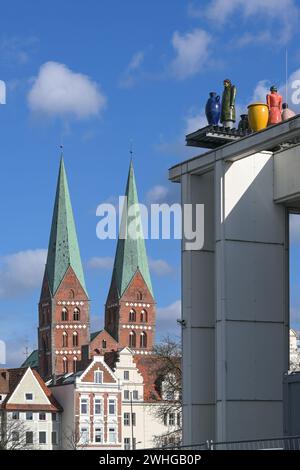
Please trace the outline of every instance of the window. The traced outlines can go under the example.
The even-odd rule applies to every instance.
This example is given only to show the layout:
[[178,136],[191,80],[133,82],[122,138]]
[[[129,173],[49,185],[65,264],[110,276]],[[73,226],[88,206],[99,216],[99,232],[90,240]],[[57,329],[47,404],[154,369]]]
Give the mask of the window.
[[26,432],[25,438],[26,442],[26,444],[33,444],[33,432],[29,431],[30,432]]
[[52,421],[57,421],[57,413],[52,413]]
[[97,398],[96,398],[94,402],[94,413],[95,415],[99,415],[102,414],[102,404],[101,399]]
[[136,335],[134,331],[131,331],[129,335],[129,347],[134,347],[132,348],[136,347]]
[[133,438],[133,440],[132,449],[135,450],[136,448],[136,438]]
[[11,437],[12,435],[12,441],[17,442],[19,441],[19,432],[15,431],[12,431]]
[[52,431],[51,435],[51,439],[52,445],[56,445],[58,444],[57,437],[57,433],[56,431]]
[[132,322],[136,322],[136,314],[135,310],[131,309],[129,313],[129,321]]
[[19,418],[19,412],[17,411],[13,411],[12,414],[12,419],[14,420],[18,420]]
[[61,314],[61,320],[64,321],[68,321],[68,310],[65,308],[63,308]]
[[95,442],[98,443],[102,443],[102,428],[95,428],[94,437]]
[[129,400],[130,397],[129,390],[124,390],[124,400]]
[[170,401],[174,401],[175,397],[175,394],[173,390],[167,390],[165,396],[166,394],[166,400]]
[[171,412],[170,414],[169,412],[169,426],[174,426],[175,424],[175,413]]
[[81,443],[86,444],[89,442],[89,435],[88,428],[86,427],[81,427],[80,430],[80,439]]
[[132,413],[132,426],[136,426],[136,413]]
[[143,295],[141,291],[138,291],[136,295],[137,300],[141,300],[140,301],[143,299]]
[[73,289],[70,289],[69,294],[69,299],[74,299],[75,297],[75,293]]
[[86,398],[81,398],[80,401],[80,413],[86,415],[84,414],[88,414],[88,399]]
[[28,401],[33,400],[33,394],[31,393],[26,393],[25,395],[25,399]]
[[78,334],[79,333],[75,332],[73,334],[73,345],[74,347],[78,346]]
[[80,319],[80,310],[77,308],[75,308],[73,314],[73,320],[75,321],[79,321]]
[[26,413],[26,420],[33,420],[33,413],[28,411]]
[[109,439],[109,443],[116,443],[116,429],[112,427],[110,427],[109,430],[108,435]]
[[46,432],[44,431],[40,431],[39,434],[39,444],[46,444]]
[[102,384],[103,382],[103,372],[99,370],[98,370],[94,372],[94,382],[98,384]]
[[140,336],[140,347],[142,348],[146,348],[147,346],[147,334],[144,332],[142,332]]
[[66,332],[63,332],[62,339],[62,347],[67,347],[68,345],[68,337]]
[[63,372],[64,374],[68,373],[68,361],[66,357],[64,357],[63,360]]
[[168,416],[166,412],[164,415],[164,420],[163,418],[164,424],[166,427],[168,424]]
[[140,317],[140,321],[143,322],[147,322],[148,320],[148,316],[147,311],[143,309],[141,312]]
[[74,356],[73,359],[73,372],[75,373],[77,370],[77,357]]
[[128,412],[124,413],[124,421],[123,419],[124,426],[130,426],[130,413],[126,413]]
[[181,425],[181,414],[179,413],[177,413],[177,426],[180,427]]
[[109,399],[109,415],[115,415],[116,413],[116,403],[115,399]]
[[40,414],[39,412],[39,420],[41,421],[45,421],[46,419],[46,413],[45,412],[41,412]]
[[130,450],[130,438],[124,438],[124,450]]
[[102,348],[105,349],[107,348],[107,344],[106,340],[103,339],[102,342]]
[[136,390],[135,389],[132,393],[133,400],[138,400],[138,391]]
[[124,371],[124,380],[129,380],[129,371]]

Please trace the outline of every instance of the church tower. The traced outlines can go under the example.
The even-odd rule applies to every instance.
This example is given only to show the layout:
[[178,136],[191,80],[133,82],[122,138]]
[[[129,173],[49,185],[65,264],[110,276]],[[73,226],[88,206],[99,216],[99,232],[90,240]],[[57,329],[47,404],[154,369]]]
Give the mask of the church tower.
[[81,345],[89,343],[89,301],[85,283],[79,248],[63,158],[61,158],[52,223],[47,258],[39,305],[39,320],[38,337],[39,359],[39,371],[43,378],[75,371],[77,367],[77,363],[81,358]]
[[[138,198],[133,166],[131,160],[125,195],[125,201],[122,214],[120,231],[117,246],[111,283],[105,307],[105,329],[118,343],[119,347],[128,347],[138,354],[150,354],[154,344],[156,311],[144,239],[141,228],[141,217],[138,205]],[[139,229],[139,236],[132,236],[129,228],[133,225]]]

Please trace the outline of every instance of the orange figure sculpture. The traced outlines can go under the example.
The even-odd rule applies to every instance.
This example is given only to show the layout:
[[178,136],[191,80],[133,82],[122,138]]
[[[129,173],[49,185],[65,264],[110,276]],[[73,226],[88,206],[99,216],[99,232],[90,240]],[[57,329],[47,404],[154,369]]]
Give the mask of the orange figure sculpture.
[[266,98],[269,111],[269,116],[268,125],[276,124],[282,121],[282,96],[277,93],[277,89],[275,86],[271,86],[270,91],[271,93],[266,95],[268,96]]

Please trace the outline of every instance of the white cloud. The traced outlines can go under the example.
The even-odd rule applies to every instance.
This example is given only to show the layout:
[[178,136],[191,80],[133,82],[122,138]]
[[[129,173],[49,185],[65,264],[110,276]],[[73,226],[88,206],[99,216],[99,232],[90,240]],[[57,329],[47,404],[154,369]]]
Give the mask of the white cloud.
[[43,249],[38,249],[34,250],[30,250],[17,252],[17,253],[5,256],[0,259],[0,298],[17,297],[25,292],[36,288],[41,287],[47,254],[47,250]]
[[180,335],[180,326],[177,321],[177,320],[181,318],[181,300],[177,300],[166,307],[160,308],[157,309],[157,327],[156,329],[159,333],[160,339],[165,336],[176,336]]
[[178,79],[184,79],[194,75],[201,71],[201,69],[209,55],[209,48],[211,41],[211,36],[205,31],[201,29],[196,29],[191,32],[181,34],[177,31],[173,33],[172,42],[173,48],[175,49],[176,55],[175,59],[171,62],[170,67],[171,74]]
[[30,59],[30,57],[38,41],[36,37],[32,36],[26,37],[19,37],[16,36],[12,37],[7,37],[3,38],[0,42],[0,52],[1,60],[12,62],[22,65],[26,64]]
[[[259,19],[263,20],[264,27],[269,29],[269,33],[263,32],[258,35],[251,35],[245,36],[247,43],[258,40],[265,41],[279,42],[283,44],[287,43],[292,37],[294,31],[297,26],[297,22],[299,17],[299,11],[294,0],[253,0],[249,1],[241,0],[212,0],[208,6],[206,14],[211,21],[215,24],[223,25],[227,23],[230,18],[236,13],[240,13],[245,20],[253,19],[257,23]],[[194,8],[189,11],[196,13],[198,9]]]
[[167,276],[173,273],[173,269],[165,260],[159,259],[153,259],[149,258],[148,263],[149,261],[149,265],[150,271],[160,277]]
[[120,81],[120,86],[124,88],[129,88],[133,86],[136,82],[138,77],[137,76],[138,71],[140,70],[141,66],[144,61],[145,54],[144,51],[137,51],[132,57]]
[[87,264],[88,268],[93,269],[113,269],[114,259],[113,257],[94,257],[90,259]]
[[189,134],[199,129],[208,125],[204,110],[203,110],[198,113],[189,113],[185,118],[185,135]]
[[82,119],[98,115],[104,108],[106,104],[106,98],[100,89],[98,84],[93,81],[87,76],[80,73],[76,73],[69,69],[66,65],[55,62],[47,62],[40,67],[38,75],[35,79],[32,87],[28,94],[28,104],[30,109],[34,112],[51,116],[72,116],[78,119]]
[[156,185],[147,192],[146,199],[149,204],[158,204],[164,202],[169,192],[169,188],[165,186],[161,185]]

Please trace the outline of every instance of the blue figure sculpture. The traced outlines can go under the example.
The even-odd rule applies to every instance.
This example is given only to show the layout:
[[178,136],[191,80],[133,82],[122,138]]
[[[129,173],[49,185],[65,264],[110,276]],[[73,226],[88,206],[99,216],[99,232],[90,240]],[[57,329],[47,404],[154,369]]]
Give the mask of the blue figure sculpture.
[[218,124],[220,117],[221,109],[220,100],[220,96],[217,95],[216,92],[209,92],[209,97],[206,104],[205,111],[206,117],[209,125],[218,125]]

